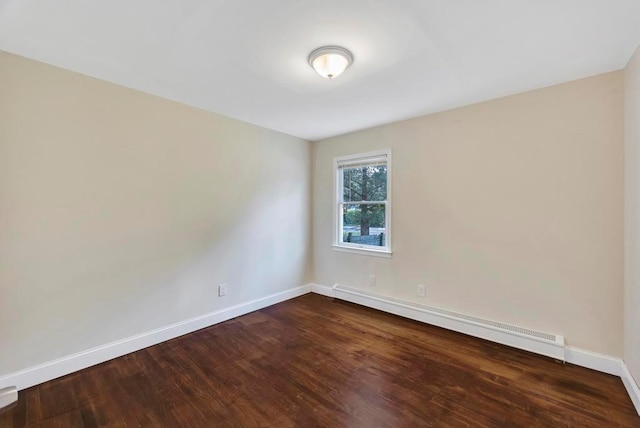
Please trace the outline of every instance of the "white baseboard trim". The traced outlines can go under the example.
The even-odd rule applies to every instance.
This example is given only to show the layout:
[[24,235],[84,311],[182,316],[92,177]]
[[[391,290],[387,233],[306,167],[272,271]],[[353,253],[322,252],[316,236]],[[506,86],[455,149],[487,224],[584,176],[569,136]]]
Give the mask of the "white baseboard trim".
[[565,346],[565,361],[572,364],[609,374],[617,376],[621,376],[621,372],[623,363],[622,359],[581,349],[569,346]]
[[0,409],[1,409],[14,403],[18,400],[18,393],[16,387],[9,387],[0,389]]
[[620,376],[627,391],[634,405],[639,416],[640,414],[640,389],[636,381],[628,369],[624,361],[621,366],[622,372]]
[[0,377],[0,388],[9,387],[15,387],[20,390],[39,384],[136,351],[233,318],[276,304],[311,292],[312,286],[308,284],[265,297],[223,309],[124,339],[67,356]]
[[[521,348],[510,343],[505,343],[491,333],[479,332],[472,328],[459,329],[450,327],[460,327],[441,322],[437,322],[411,307],[406,307],[396,302],[366,295],[344,297],[344,293],[336,292],[336,288],[315,284],[308,284],[264,297],[180,322],[64,357],[0,377],[0,408],[10,404],[16,400],[18,391],[130,353],[201,329],[311,292],[325,296],[349,301],[386,312],[460,332],[499,343]],[[621,359],[565,345],[563,355],[566,362],[613,375],[620,376],[640,416],[640,388]],[[529,349],[533,352],[549,356],[546,348],[539,352]],[[550,356],[557,358],[555,349]]]
[[314,293],[329,297],[335,297],[335,295],[334,291],[332,287],[325,286],[317,284],[310,284],[311,286],[311,291]]

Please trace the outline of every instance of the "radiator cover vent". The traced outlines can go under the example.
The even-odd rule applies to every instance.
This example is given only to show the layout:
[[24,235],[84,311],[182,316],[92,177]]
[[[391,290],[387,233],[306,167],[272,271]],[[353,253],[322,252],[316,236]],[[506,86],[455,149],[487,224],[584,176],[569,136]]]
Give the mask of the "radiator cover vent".
[[416,303],[381,295],[358,289],[337,284],[333,286],[334,297],[344,300],[381,310],[430,324],[522,349],[548,356],[564,361],[564,336],[557,335],[476,317],[448,310]]
[[558,336],[551,334],[537,331],[507,324],[484,319],[479,318],[438,308],[425,306],[430,309],[427,310],[451,316],[452,317],[463,319],[481,324],[490,326],[504,330],[551,341],[556,342]]

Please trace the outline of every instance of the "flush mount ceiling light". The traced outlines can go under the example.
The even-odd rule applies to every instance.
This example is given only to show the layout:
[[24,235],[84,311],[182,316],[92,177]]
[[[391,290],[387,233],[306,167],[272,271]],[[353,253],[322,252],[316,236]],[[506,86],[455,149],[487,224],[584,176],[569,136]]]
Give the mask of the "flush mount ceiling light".
[[338,76],[346,70],[353,62],[353,56],[349,50],[338,46],[325,46],[315,50],[309,55],[308,62],[316,71],[320,75],[325,78],[332,79]]

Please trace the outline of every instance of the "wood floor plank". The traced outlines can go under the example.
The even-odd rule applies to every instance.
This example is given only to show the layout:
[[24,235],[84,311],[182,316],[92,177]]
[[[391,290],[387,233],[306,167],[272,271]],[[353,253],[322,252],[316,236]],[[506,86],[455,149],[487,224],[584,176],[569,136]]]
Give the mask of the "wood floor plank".
[[163,343],[20,392],[18,403],[0,413],[0,427],[123,427],[134,426],[199,427],[519,427],[640,427],[640,420],[619,378],[478,339],[322,296],[309,294]]

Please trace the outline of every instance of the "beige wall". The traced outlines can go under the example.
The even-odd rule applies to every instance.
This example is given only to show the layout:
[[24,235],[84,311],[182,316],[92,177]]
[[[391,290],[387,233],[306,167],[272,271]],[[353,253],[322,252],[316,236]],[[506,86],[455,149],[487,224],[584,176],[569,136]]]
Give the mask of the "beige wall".
[[628,368],[638,383],[640,379],[640,46],[631,59],[624,73],[625,93],[625,236],[625,291],[624,302],[625,308],[624,339],[624,359]]
[[[507,323],[564,335],[569,345],[616,356],[622,356],[623,219],[623,72],[615,72],[540,90],[337,137],[314,143],[313,212],[314,281],[324,285],[338,283]],[[332,251],[332,161],[333,157],[385,148],[393,149],[393,258],[384,259]],[[417,297],[416,284],[427,284],[427,299]],[[377,275],[375,289],[367,286],[369,273]]]
[[[317,142],[312,145],[295,138],[1,52],[0,54],[0,350],[0,375],[149,330],[306,283],[341,284],[368,289],[368,274],[377,274],[375,292],[564,335],[569,345],[617,356],[623,355],[623,72],[612,73]],[[389,147],[393,149],[394,258],[381,259],[332,251],[332,157]],[[627,70],[627,146],[638,137],[637,114],[638,58]],[[216,286],[228,282],[229,296],[216,298]],[[416,297],[417,283],[427,284],[427,299]],[[639,349],[627,333],[627,358]],[[310,249],[309,217],[313,217],[313,245]],[[627,306],[627,332],[633,315]]]
[[[0,56],[0,375],[226,307],[307,283],[306,267],[309,250],[310,143],[302,140],[1,52]],[[228,297],[217,298],[217,284],[228,283]]]

